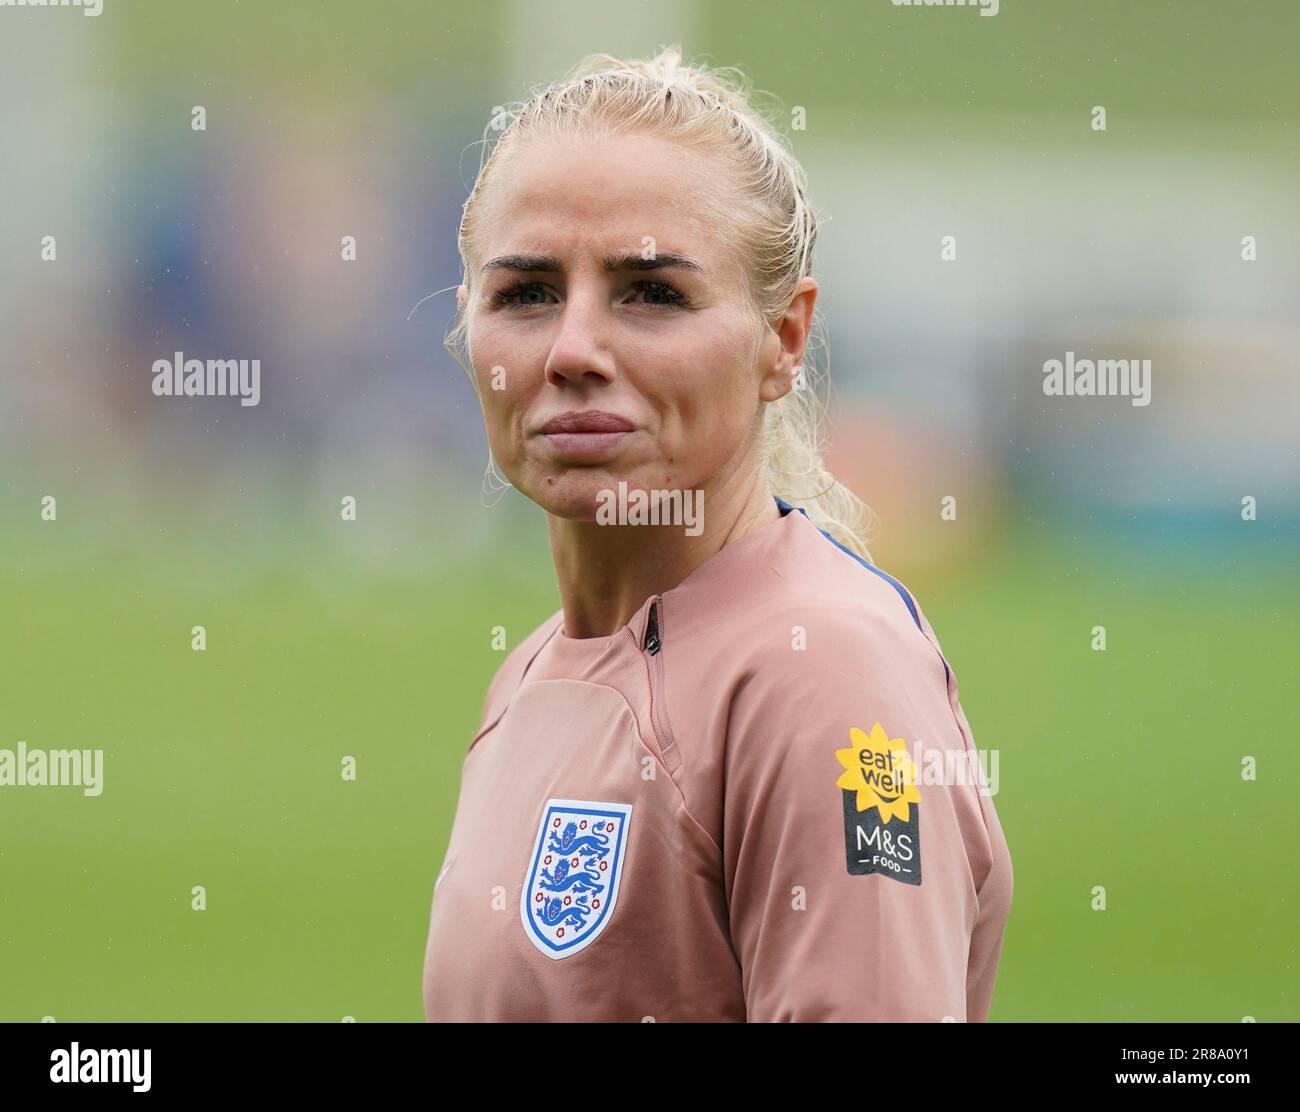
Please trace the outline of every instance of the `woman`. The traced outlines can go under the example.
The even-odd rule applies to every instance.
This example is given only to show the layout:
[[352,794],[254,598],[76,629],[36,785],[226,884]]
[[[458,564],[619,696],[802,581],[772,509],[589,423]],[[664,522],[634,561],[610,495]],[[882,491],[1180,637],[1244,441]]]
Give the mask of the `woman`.
[[968,759],[974,746],[952,676],[928,622],[903,586],[865,561],[863,506],[821,467],[812,395],[801,376],[818,287],[809,273],[816,228],[799,165],[733,80],[684,66],[672,48],[646,63],[597,56],[517,109],[480,173],[462,216],[460,318],[449,341],[464,341],[493,456],[513,486],[545,510],[562,608],[510,652],[493,679],[468,753],[448,851],[435,884],[422,984],[428,1020],[984,1020],[989,1007],[1012,886],[1011,860],[991,800],[970,776],[938,784],[919,774],[920,750]]

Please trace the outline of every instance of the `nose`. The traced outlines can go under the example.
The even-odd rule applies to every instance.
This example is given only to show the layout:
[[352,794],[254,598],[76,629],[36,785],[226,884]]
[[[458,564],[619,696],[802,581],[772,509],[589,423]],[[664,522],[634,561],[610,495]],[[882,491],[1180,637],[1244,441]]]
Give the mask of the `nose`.
[[545,378],[548,384],[559,386],[568,382],[577,384],[589,379],[611,381],[615,377],[613,356],[608,345],[609,312],[604,296],[596,286],[580,289],[575,285],[569,290],[544,369]]

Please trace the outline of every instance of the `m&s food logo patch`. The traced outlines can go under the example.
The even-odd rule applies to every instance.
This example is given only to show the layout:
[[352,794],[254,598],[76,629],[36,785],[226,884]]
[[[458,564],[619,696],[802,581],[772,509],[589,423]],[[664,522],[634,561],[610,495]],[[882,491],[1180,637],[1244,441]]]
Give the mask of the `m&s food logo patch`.
[[835,784],[842,790],[847,872],[856,875],[879,873],[912,885],[921,884],[921,862],[919,842],[919,815],[920,793],[916,783],[916,768],[908,755],[904,739],[891,739],[882,725],[877,721],[869,734],[857,727],[850,728],[850,746],[835,751],[843,770]]

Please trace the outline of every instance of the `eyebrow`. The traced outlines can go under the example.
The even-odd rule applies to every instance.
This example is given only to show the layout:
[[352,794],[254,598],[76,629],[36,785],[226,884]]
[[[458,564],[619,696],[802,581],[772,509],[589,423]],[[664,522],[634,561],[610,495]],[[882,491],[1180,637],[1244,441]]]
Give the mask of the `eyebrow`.
[[[607,256],[602,260],[606,272],[630,271],[649,271],[668,268],[678,268],[703,273],[704,267],[683,255],[671,252],[659,252],[652,258],[646,259],[639,253],[633,253],[622,256]],[[551,256],[522,254],[511,254],[490,259],[482,266],[482,273],[494,269],[501,269],[525,272],[547,272],[562,273],[564,269],[559,259]]]

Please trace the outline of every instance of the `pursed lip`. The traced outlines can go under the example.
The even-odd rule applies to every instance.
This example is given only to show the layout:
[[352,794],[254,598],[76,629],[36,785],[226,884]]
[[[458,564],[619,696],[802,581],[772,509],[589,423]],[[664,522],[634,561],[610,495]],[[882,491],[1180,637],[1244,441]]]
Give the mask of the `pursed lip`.
[[567,464],[588,465],[612,461],[619,453],[624,442],[635,433],[636,427],[625,418],[602,411],[568,411],[547,421],[539,431],[539,437],[551,459]]
[[635,426],[625,418],[607,412],[591,410],[593,411],[570,411],[559,415],[549,420],[538,430],[540,434],[545,435],[572,433],[617,433],[634,431]]

